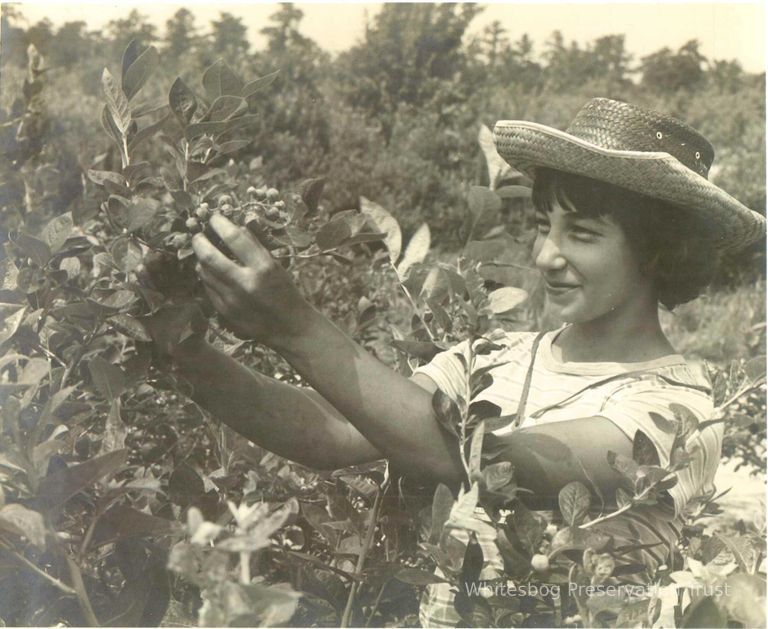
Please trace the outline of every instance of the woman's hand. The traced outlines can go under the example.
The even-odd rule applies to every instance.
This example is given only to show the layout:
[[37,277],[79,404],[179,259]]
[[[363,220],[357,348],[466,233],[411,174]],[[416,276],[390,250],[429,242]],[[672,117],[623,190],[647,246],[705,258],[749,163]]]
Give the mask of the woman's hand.
[[218,213],[210,219],[210,225],[225,244],[237,257],[237,261],[230,260],[202,234],[198,234],[193,238],[192,245],[199,262],[197,269],[206,290],[215,308],[225,319],[229,327],[240,337],[256,340],[277,348],[301,333],[315,312],[311,305],[303,298],[293,283],[290,276],[248,230],[237,226]]

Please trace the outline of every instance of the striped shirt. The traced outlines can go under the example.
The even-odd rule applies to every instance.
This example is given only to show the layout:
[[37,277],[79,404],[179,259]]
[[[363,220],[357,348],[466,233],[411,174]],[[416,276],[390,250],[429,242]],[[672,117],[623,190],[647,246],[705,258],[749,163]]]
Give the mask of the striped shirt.
[[[594,362],[561,362],[552,354],[552,342],[562,329],[547,333],[542,337],[536,353],[522,427],[595,416],[607,417],[632,440],[638,429],[643,431],[656,446],[661,465],[668,465],[674,434],[662,429],[663,420],[675,421],[669,404],[685,405],[700,423],[710,418],[713,408],[711,385],[705,375],[676,354],[650,361],[630,363]],[[714,475],[719,462],[723,435],[722,424],[713,424],[693,434],[686,447],[695,454],[690,466],[678,472],[678,483],[668,491],[675,503],[666,507],[659,505],[639,507],[594,527],[614,538],[614,547],[629,544],[656,544],[651,548],[624,555],[616,563],[642,563],[651,575],[659,565],[665,564],[681,533],[683,512],[692,499],[714,491]],[[475,399],[488,401],[500,407],[502,416],[515,414],[530,364],[535,332],[507,332],[499,330],[490,338],[502,348],[485,355],[475,354],[475,369],[492,366],[493,383]],[[455,400],[465,389],[465,372],[459,354],[468,355],[466,342],[436,356],[429,364],[416,370],[432,379],[440,390]],[[453,607],[453,596],[447,583],[428,586],[422,599],[420,614],[421,626],[455,626],[460,619]],[[478,536],[486,561],[481,579],[503,578],[503,562],[491,536]],[[514,429],[511,425],[492,431],[497,436],[509,435]],[[640,575],[622,577],[625,582],[643,581]],[[466,543],[466,532],[456,530],[455,534]]]

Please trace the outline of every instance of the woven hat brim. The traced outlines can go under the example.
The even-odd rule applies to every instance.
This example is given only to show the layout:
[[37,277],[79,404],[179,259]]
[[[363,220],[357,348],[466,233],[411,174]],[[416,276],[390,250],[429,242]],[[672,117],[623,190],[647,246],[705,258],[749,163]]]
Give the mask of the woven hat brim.
[[494,139],[499,155],[512,166],[534,179],[536,167],[547,167],[597,179],[701,213],[703,221],[717,225],[717,234],[712,244],[722,251],[742,248],[765,237],[766,229],[765,217],[747,207],[716,185],[686,167],[667,152],[646,152],[606,149],[560,130],[537,123],[513,120],[497,122],[494,129]]

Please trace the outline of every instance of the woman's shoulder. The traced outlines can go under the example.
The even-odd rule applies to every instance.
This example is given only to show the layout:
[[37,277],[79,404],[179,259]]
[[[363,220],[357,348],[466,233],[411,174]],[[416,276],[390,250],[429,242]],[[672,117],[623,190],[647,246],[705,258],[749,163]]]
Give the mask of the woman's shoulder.
[[610,396],[613,401],[618,402],[632,398],[649,400],[654,399],[697,407],[705,410],[712,407],[712,384],[702,363],[685,359],[681,356],[679,361],[665,364],[631,376],[617,383]]

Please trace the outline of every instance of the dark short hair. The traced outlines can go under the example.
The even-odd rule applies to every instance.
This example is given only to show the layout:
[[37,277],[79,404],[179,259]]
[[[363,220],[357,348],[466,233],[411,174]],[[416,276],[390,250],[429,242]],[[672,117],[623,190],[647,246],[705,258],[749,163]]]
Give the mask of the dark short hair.
[[535,209],[549,213],[555,200],[566,210],[592,217],[601,216],[612,216],[622,229],[640,262],[641,271],[653,277],[659,302],[670,310],[697,297],[712,279],[717,267],[717,251],[712,245],[712,229],[702,218],[683,208],[604,182],[583,176],[545,168],[538,168],[535,175],[532,198]]

